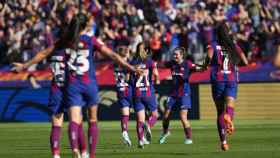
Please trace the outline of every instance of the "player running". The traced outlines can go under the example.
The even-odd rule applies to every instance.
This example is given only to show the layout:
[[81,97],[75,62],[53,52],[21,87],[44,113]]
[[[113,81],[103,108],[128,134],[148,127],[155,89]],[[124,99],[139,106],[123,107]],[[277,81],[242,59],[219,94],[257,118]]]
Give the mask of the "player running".
[[[114,65],[114,72],[116,83],[117,98],[118,100],[117,102],[121,109],[121,122],[122,136],[123,142],[129,146],[133,145],[132,144],[128,134],[128,124],[130,112],[130,108],[132,104],[132,88],[128,81],[129,77],[128,73],[130,73],[125,69],[123,68],[118,65]],[[117,52],[124,60],[128,61],[129,59],[129,51],[127,48],[123,47],[119,47]]]
[[[144,43],[139,43],[137,46],[136,56],[130,63],[143,70],[143,74],[139,75],[140,74],[131,74],[130,79],[131,84],[133,88],[134,109],[137,114],[137,125],[138,147],[143,149],[145,144],[150,144],[152,135],[151,129],[155,124],[157,120],[158,116],[157,103],[155,95],[154,85],[152,77],[154,77],[156,85],[160,82],[156,63],[151,60],[148,56]],[[145,124],[145,116],[146,108],[151,114],[149,118],[147,124]],[[144,132],[146,132],[146,137],[145,139]]]
[[234,126],[233,122],[234,116],[234,103],[236,99],[237,95],[238,73],[238,69],[237,65],[240,58],[247,66],[248,62],[244,54],[238,45],[234,43],[228,27],[225,22],[223,22],[218,24],[215,31],[216,41],[208,46],[208,57],[206,63],[210,63],[211,69],[211,74],[212,96],[216,106],[217,112],[217,126],[220,139],[221,143],[221,149],[225,151],[229,149],[228,143],[226,139],[226,133],[230,135],[234,132]]
[[184,144],[191,144],[193,143],[192,138],[192,132],[190,122],[189,122],[187,117],[189,109],[191,109],[191,97],[189,79],[190,73],[194,71],[200,70],[203,68],[194,64],[189,60],[185,60],[185,49],[181,47],[180,47],[173,49],[173,60],[165,64],[166,67],[170,68],[172,75],[172,89],[167,100],[167,107],[165,110],[163,117],[163,123],[162,121],[163,130],[159,140],[160,145],[161,144],[165,143],[166,139],[170,134],[169,129],[169,124],[172,110],[179,108],[180,110],[180,117],[183,128],[184,128],[185,138]]
[[87,34],[91,28],[93,20],[89,21],[87,16],[83,14],[77,14],[71,21],[65,32],[55,45],[51,46],[37,54],[28,64],[16,65],[15,70],[21,70],[37,62],[42,60],[48,56],[58,47],[62,47],[66,49],[67,58],[66,73],[66,79],[64,95],[66,96],[65,101],[68,107],[69,117],[69,125],[68,130],[71,147],[74,158],[81,158],[81,153],[79,149],[80,144],[79,139],[79,128],[82,122],[81,109],[85,102],[88,109],[89,119],[89,124],[88,133],[90,153],[90,158],[95,158],[95,152],[98,135],[97,118],[98,87],[96,81],[95,70],[93,58],[93,48],[99,49],[102,54],[107,56],[116,62],[125,67],[130,71],[135,72],[140,75],[142,71],[136,69],[125,61],[118,55],[99,41],[93,36]]

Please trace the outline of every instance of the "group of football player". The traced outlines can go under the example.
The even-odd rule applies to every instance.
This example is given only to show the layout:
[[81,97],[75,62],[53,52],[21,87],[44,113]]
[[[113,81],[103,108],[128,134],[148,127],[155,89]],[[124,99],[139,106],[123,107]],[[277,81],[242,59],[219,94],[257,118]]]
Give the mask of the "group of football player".
[[[115,73],[118,103],[121,109],[121,120],[122,138],[127,145],[131,146],[131,141],[128,132],[128,125],[130,108],[133,108],[136,114],[136,128],[138,140],[138,147],[142,149],[146,145],[151,143],[152,134],[151,130],[158,119],[158,105],[155,93],[154,84],[160,84],[159,73],[157,67],[157,63],[151,59],[144,43],[138,43],[136,54],[131,57],[125,47],[120,47],[116,53],[109,48],[92,34],[90,32],[93,21],[84,14],[80,13],[73,17],[67,26],[63,30],[55,44],[37,53],[35,57],[26,63],[14,63],[14,70],[19,72],[38,62],[49,57],[52,71],[54,76],[52,81],[49,99],[49,106],[53,114],[51,119],[52,125],[50,137],[51,150],[54,158],[60,158],[60,143],[61,129],[63,122],[64,113],[66,108],[69,119],[68,134],[73,156],[76,158],[94,158],[98,136],[97,116],[98,108],[98,87],[96,79],[94,60],[94,56],[95,50],[110,58],[116,63],[115,68]],[[225,22],[220,22],[216,27],[214,32],[215,38],[207,48],[208,54],[203,65],[194,64],[185,58],[186,53],[184,48],[180,47],[176,48],[172,51],[172,60],[168,62],[159,64],[170,69],[172,74],[172,89],[168,96],[166,109],[165,109],[162,122],[162,133],[159,140],[160,145],[165,143],[167,138],[170,134],[169,127],[171,112],[174,108],[180,108],[180,117],[185,135],[185,144],[193,144],[191,125],[187,118],[188,112],[191,107],[191,99],[189,79],[191,72],[198,71],[205,71],[207,67],[211,67],[211,81],[213,98],[217,108],[217,125],[221,143],[221,149],[225,151],[229,149],[228,143],[225,136],[234,132],[233,120],[234,116],[234,103],[237,94],[238,70],[237,66],[240,58],[245,64],[249,64],[243,52],[234,42],[231,37],[230,31]],[[82,108],[87,108],[88,118],[88,142],[84,134]],[[87,142],[89,143],[89,153],[87,150]],[[150,115],[146,118],[147,112]]]

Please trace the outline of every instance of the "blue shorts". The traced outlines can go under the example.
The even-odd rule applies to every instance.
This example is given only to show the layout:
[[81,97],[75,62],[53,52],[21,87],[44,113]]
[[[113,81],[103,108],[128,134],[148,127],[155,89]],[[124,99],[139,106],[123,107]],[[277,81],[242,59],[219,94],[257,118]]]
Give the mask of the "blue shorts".
[[235,100],[237,97],[237,91],[238,87],[237,82],[231,81],[227,81],[229,82],[212,82],[212,96],[214,100],[224,100],[226,96],[227,97],[233,97]]
[[88,107],[93,106],[97,106],[98,102],[99,102],[98,91],[98,87],[96,83],[97,82],[92,82],[89,84],[78,84],[80,83],[69,84],[66,89],[66,102],[68,107],[75,106],[79,106],[83,107],[85,105]]
[[130,107],[131,107],[132,103],[132,101],[131,97],[122,97],[117,99],[119,100],[117,101],[119,106],[121,107],[119,108]]
[[170,96],[169,98],[168,96],[167,103],[167,108],[168,110],[172,110],[174,108],[180,108],[180,110],[189,109],[191,109],[192,105],[191,104],[191,97],[189,96],[176,97]]
[[51,111],[52,115],[61,114],[59,113],[64,113],[66,111],[66,107],[67,108],[63,98],[63,92],[62,88],[51,88],[49,98],[48,106]]
[[151,95],[150,97],[138,97],[134,98],[134,108],[135,112],[138,112],[146,108],[151,112],[153,112],[157,110],[157,101],[155,95]]

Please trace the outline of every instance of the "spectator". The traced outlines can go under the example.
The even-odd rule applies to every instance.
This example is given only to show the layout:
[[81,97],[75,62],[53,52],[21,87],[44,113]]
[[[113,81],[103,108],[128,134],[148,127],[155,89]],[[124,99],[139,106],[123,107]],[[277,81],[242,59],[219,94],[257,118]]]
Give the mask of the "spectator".
[[[127,45],[133,52],[138,43],[143,42],[150,47],[153,53],[153,58],[157,60],[169,60],[169,56],[168,52],[175,47],[180,46],[185,47],[188,53],[194,58],[195,62],[201,62],[205,53],[204,49],[213,39],[213,29],[216,21],[227,20],[235,37],[249,57],[254,60],[272,56],[276,49],[280,30],[279,24],[280,10],[280,3],[274,0],[269,0],[265,1],[261,0],[242,1],[238,0],[134,0],[85,0],[79,8],[78,1],[62,0],[15,0],[4,3],[0,3],[0,49],[1,64],[16,60],[27,60],[33,56],[39,50],[51,45],[60,31],[61,26],[66,26],[71,16],[79,11],[88,13],[90,17],[96,20],[91,33],[95,34],[114,50],[120,45]],[[96,56],[98,61],[104,58]],[[42,64],[39,64],[36,69],[40,68]]]

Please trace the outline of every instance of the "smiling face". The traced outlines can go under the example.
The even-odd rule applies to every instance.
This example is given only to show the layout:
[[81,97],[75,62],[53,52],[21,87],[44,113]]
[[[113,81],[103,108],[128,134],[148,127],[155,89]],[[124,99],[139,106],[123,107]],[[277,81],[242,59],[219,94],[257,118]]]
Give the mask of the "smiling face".
[[137,47],[137,51],[136,54],[137,58],[142,59],[140,60],[145,60],[148,56],[147,51],[145,49],[145,44],[143,43],[139,43]]
[[179,49],[175,49],[177,50],[174,50],[173,55],[173,60],[177,63],[179,64],[183,62],[183,51]]

